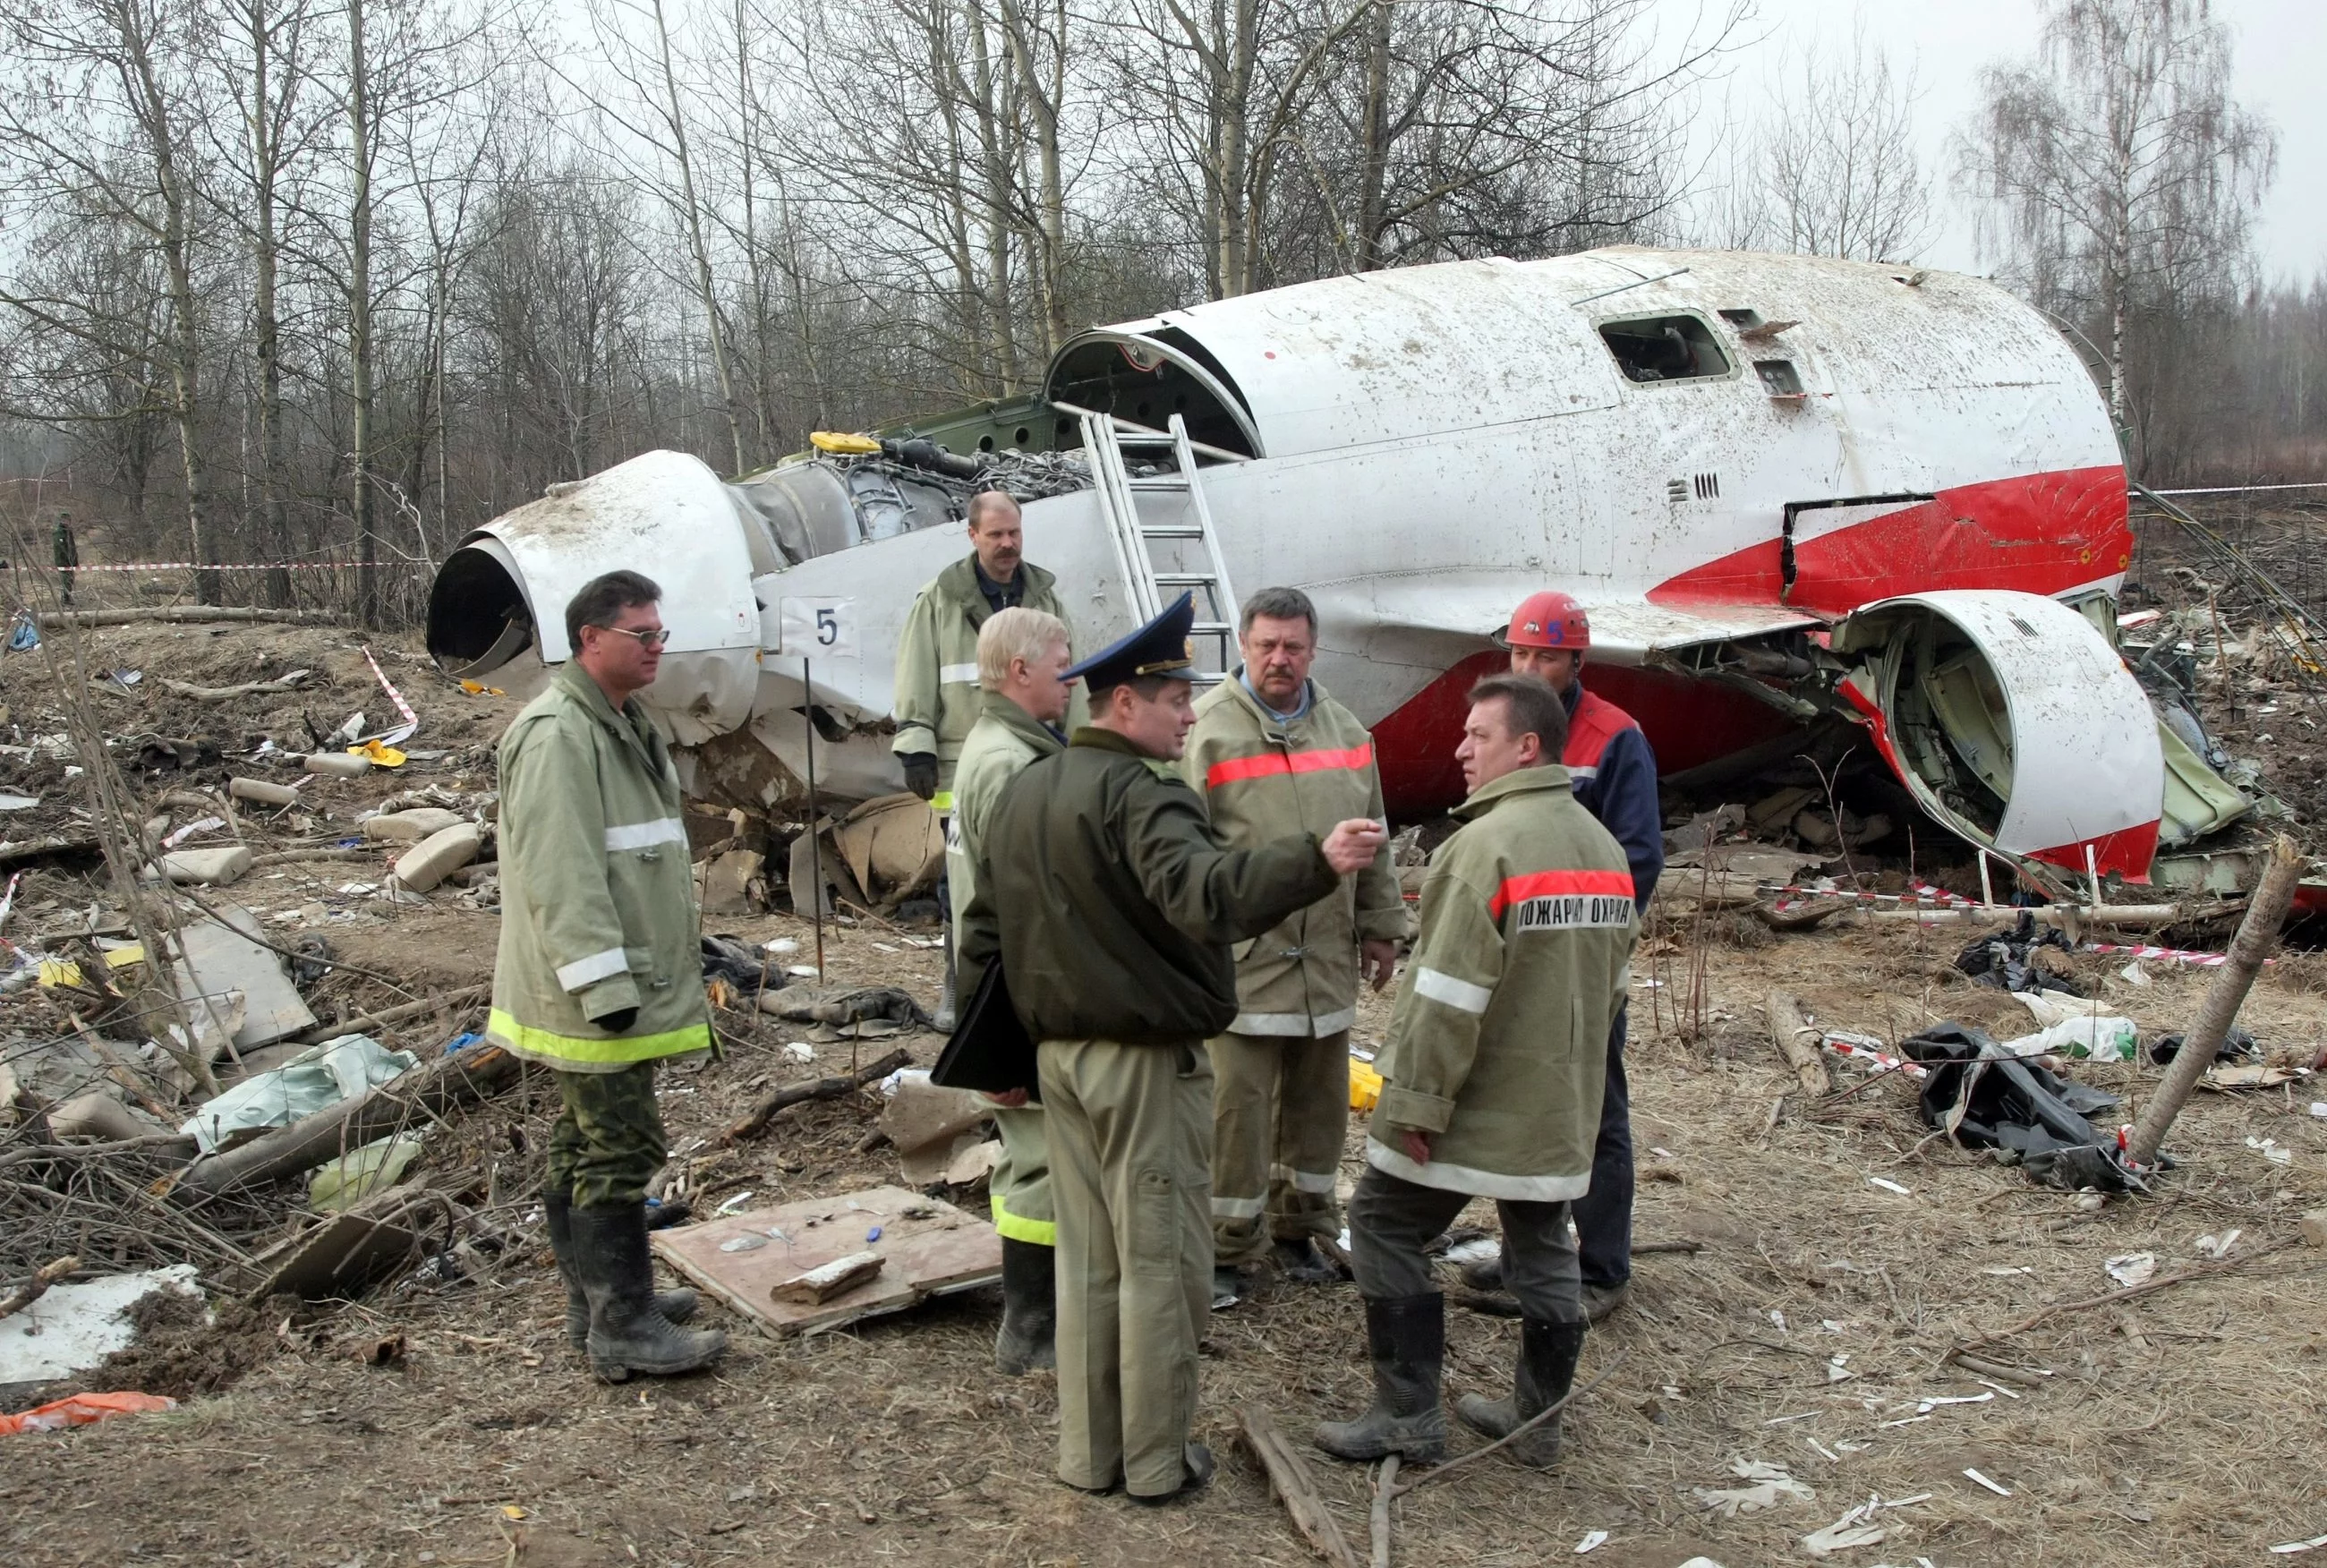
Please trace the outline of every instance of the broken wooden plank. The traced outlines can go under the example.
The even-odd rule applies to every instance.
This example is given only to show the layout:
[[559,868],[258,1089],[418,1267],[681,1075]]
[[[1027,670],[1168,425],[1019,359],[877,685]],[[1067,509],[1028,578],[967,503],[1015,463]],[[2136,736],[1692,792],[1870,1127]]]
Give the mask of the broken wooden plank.
[[1773,1041],[1793,1069],[1804,1092],[1814,1101],[1832,1093],[1831,1078],[1820,1051],[1821,1031],[1805,1022],[1799,1000],[1783,992],[1771,991],[1765,1003]]
[[813,1268],[774,1286],[771,1293],[779,1300],[817,1306],[868,1281],[883,1267],[883,1258],[874,1251],[860,1251]]
[[66,1255],[51,1262],[37,1270],[24,1284],[0,1299],[0,1319],[5,1319],[30,1305],[46,1293],[49,1288],[80,1266],[80,1258],[77,1255]]
[[811,1100],[840,1097],[911,1063],[911,1054],[901,1047],[852,1074],[837,1075],[805,1083],[790,1085],[764,1097],[751,1112],[728,1126],[721,1141],[730,1143],[759,1134],[774,1115],[791,1106]]
[[338,1156],[452,1108],[496,1095],[520,1077],[520,1062],[500,1046],[483,1043],[432,1060],[369,1091],[189,1166],[172,1186],[173,1193],[205,1196],[301,1173]]
[[1269,1410],[1259,1404],[1239,1406],[1240,1436],[1268,1475],[1271,1490],[1281,1499],[1302,1537],[1321,1558],[1341,1568],[1360,1568],[1356,1556],[1327,1507],[1307,1463],[1292,1445]]

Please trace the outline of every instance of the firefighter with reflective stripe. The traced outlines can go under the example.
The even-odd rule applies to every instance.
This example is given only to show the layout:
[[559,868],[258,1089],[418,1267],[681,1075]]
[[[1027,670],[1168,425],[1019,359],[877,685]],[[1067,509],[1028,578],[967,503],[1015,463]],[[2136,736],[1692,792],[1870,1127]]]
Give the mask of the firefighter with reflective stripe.
[[[1584,688],[1579,677],[1591,643],[1586,611],[1570,595],[1549,590],[1531,596],[1516,610],[1502,643],[1509,650],[1512,672],[1543,680],[1560,693],[1570,720],[1561,759],[1574,779],[1576,798],[1623,846],[1633,879],[1636,902],[1644,911],[1663,867],[1663,844],[1655,756],[1639,725],[1626,711]],[[1629,1293],[1634,1165],[1623,1052],[1629,1014],[1620,1007],[1609,1038],[1605,1087],[1590,1192],[1575,1204],[1584,1302],[1588,1316],[1596,1322],[1621,1305]],[[1500,1264],[1491,1258],[1468,1266],[1465,1280],[1481,1290],[1499,1288]]]
[[[959,756],[948,838],[948,878],[954,919],[959,928],[976,894],[976,869],[993,810],[1005,786],[1033,762],[1064,751],[1066,739],[1056,727],[1068,714],[1072,686],[1064,677],[1072,657],[1067,629],[1058,617],[1020,606],[1004,610],[986,621],[978,636],[978,664],[986,709],[970,731]],[[998,1101],[995,1117],[1003,1152],[989,1181],[991,1214],[1001,1239],[1005,1311],[995,1350],[996,1370],[1008,1377],[1055,1365],[1055,1216],[1051,1189],[1048,1134],[1044,1109],[1020,1090]]]
[[[1023,559],[1023,526],[1019,503],[1005,490],[986,490],[973,496],[967,509],[972,554],[949,566],[921,590],[909,611],[900,635],[893,677],[893,752],[900,760],[907,787],[945,815],[952,811],[956,767],[965,741],[983,709],[977,663],[977,634],[992,614],[1020,605],[1051,613],[1072,628],[1050,573]],[[951,926],[949,919],[946,974],[934,1022],[940,1031],[952,1028],[955,988]],[[1074,723],[1084,717],[1079,703],[1072,711]]]
[[487,1038],[554,1070],[565,1107],[550,1136],[543,1204],[553,1248],[568,1290],[569,1332],[581,1328],[593,1367],[606,1380],[681,1372],[707,1364],[724,1349],[724,1334],[674,1327],[695,1309],[693,1293],[654,1293],[645,1212],[646,1188],[667,1153],[652,1079],[655,1061],[711,1048],[696,909],[678,778],[666,744],[633,696],[654,680],[664,640],[655,583],[636,573],[618,570],[588,582],[565,608],[571,658],[509,727],[499,747],[501,924]]
[[[1500,674],[1474,686],[1459,756],[1471,793],[1453,815],[1463,825],[1434,853],[1421,893],[1421,926],[1394,1008],[1388,1043],[1377,1064],[1385,1080],[1365,1148],[1369,1168],[1350,1202],[1352,1267],[1366,1305],[1377,1397],[1366,1414],[1319,1426],[1316,1444],[1341,1458],[1440,1458],[1446,1434],[1438,1386],[1444,1350],[1443,1303],[1424,1250],[1474,1197],[1496,1200],[1507,1260],[1504,1274],[1521,1307],[1521,1349],[1510,1398],[1464,1397],[1457,1408],[1464,1422],[1491,1437],[1504,1437],[1567,1394],[1586,1332],[1575,1252],[1568,1236],[1569,1205],[1589,1189],[1609,1027],[1624,996],[1638,920],[1630,871],[1621,846],[1574,798],[1567,771],[1554,761],[1565,734],[1565,712],[1551,688],[1527,677]],[[1558,1456],[1556,1416],[1510,1445],[1521,1462],[1547,1466]]]
[[[1378,990],[1388,984],[1408,922],[1386,844],[1374,863],[1257,938],[1236,947],[1238,1015],[1209,1043],[1216,1097],[1211,1206],[1215,1250],[1215,1300],[1224,1303],[1238,1293],[1238,1269],[1259,1263],[1272,1249],[1287,1277],[1313,1283],[1335,1280],[1338,1272],[1313,1244],[1341,1230],[1334,1190],[1349,1116],[1349,1041],[1361,973]],[[1370,736],[1352,714],[1308,677],[1316,648],[1316,611],[1298,589],[1268,588],[1248,598],[1240,614],[1241,667],[1201,698],[1182,766],[1190,784],[1204,796],[1214,829],[1225,845],[1247,848],[1304,831],[1322,836],[1341,820],[1385,815]]]

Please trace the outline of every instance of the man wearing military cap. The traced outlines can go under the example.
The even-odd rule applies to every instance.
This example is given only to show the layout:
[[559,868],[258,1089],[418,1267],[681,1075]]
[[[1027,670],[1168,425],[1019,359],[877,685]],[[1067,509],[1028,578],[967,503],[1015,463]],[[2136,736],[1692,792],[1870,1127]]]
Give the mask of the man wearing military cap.
[[1373,861],[1385,837],[1379,822],[1344,820],[1322,839],[1306,832],[1236,852],[1222,848],[1200,798],[1173,768],[1192,723],[1192,598],[1184,594],[1153,621],[1066,673],[1085,683],[1092,718],[1061,752],[1028,765],[994,804],[978,854],[977,891],[963,920],[964,981],[999,956],[1020,1020],[1038,1044],[1039,1083],[1050,1125],[1057,1255],[1060,1478],[1077,1488],[1103,1492],[1120,1483],[1135,1501],[1157,1502],[1204,1485],[1212,1472],[1211,1454],[1188,1439],[1196,1397],[1198,1341],[1210,1305],[1212,1075],[1205,1046],[1238,1012],[1231,943],[1259,935]]

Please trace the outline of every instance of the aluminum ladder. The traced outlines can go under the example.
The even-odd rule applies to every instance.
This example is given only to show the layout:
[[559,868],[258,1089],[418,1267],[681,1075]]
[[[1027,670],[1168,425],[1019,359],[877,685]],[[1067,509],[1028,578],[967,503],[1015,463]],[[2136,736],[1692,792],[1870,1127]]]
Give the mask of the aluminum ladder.
[[[1180,414],[1172,415],[1167,431],[1158,431],[1092,411],[1079,411],[1084,446],[1091,466],[1097,497],[1123,578],[1128,583],[1135,622],[1148,622],[1183,590],[1194,594],[1196,613],[1191,640],[1210,639],[1218,647],[1218,665],[1208,668],[1199,654],[1199,685],[1215,685],[1235,667],[1238,606],[1196,464],[1196,450]],[[1167,522],[1143,522],[1137,500],[1142,493],[1184,494],[1187,502],[1178,518]],[[1133,478],[1123,456],[1126,450],[1172,453],[1178,472]],[[1156,545],[1164,546],[1160,564]]]

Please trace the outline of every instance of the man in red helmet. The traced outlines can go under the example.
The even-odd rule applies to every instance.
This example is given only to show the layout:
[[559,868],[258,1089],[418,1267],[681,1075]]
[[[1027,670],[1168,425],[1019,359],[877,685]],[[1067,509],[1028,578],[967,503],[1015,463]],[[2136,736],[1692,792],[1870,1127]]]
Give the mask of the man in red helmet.
[[[1636,906],[1644,911],[1664,864],[1655,754],[1635,720],[1622,709],[1584,688],[1579,678],[1590,645],[1589,616],[1571,595],[1549,589],[1531,595],[1519,605],[1499,643],[1509,652],[1511,672],[1543,680],[1560,694],[1570,721],[1561,761],[1571,775],[1575,796],[1621,845],[1632,875]],[[1622,1049],[1627,1031],[1627,1013],[1620,1007],[1609,1038],[1604,1096],[1589,1191],[1571,1206],[1578,1236],[1584,1304],[1591,1321],[1600,1321],[1622,1304],[1629,1292],[1634,1164]],[[1472,1265],[1481,1275],[1470,1281],[1482,1289],[1500,1284],[1500,1259]]]

